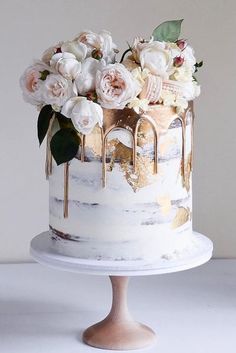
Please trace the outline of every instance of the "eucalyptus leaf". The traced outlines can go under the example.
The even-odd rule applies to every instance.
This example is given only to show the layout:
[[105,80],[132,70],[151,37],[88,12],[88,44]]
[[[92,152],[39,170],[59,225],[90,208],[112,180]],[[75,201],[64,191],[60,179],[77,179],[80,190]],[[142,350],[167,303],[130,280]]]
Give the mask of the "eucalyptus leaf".
[[45,105],[41,110],[38,117],[37,127],[39,144],[41,145],[47,133],[50,121],[54,113],[53,109],[52,109],[51,105]]
[[77,153],[80,143],[80,138],[75,130],[70,128],[63,128],[58,131],[52,138],[50,144],[51,152],[58,166],[59,165],[69,161],[73,159]]
[[178,40],[181,30],[181,26],[183,19],[179,20],[176,20],[166,21],[161,24],[157,27],[155,28],[152,34],[153,38],[157,41],[174,42]]

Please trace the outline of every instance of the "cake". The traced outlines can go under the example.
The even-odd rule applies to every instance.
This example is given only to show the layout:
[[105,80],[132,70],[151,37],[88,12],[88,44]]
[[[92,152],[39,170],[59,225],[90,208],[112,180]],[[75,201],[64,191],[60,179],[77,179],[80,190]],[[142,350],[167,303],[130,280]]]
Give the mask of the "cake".
[[182,20],[162,22],[153,32],[150,41],[137,37],[117,63],[118,50],[109,32],[103,31],[97,34],[90,31],[84,31],[71,41],[61,42],[45,51],[41,59],[26,69],[20,80],[25,100],[38,107],[40,111],[38,119],[38,136],[40,145],[46,136],[46,173],[49,183],[49,233],[52,250],[60,254],[84,259],[99,260],[134,261],[154,262],[159,259],[181,258],[182,254],[194,246],[194,235],[192,231],[192,166],[193,144],[193,100],[200,94],[200,87],[194,75],[203,62],[197,63],[192,49],[185,39],[179,39]]

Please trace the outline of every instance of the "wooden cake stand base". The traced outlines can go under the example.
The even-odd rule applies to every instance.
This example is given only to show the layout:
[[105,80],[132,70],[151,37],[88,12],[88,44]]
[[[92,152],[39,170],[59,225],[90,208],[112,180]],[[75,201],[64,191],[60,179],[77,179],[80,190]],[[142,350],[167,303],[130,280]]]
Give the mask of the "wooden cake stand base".
[[212,255],[213,246],[211,241],[206,237],[198,233],[194,233],[195,237],[195,246],[189,251],[183,252],[180,258],[170,259],[159,259],[155,262],[149,263],[142,261],[101,261],[80,259],[59,254],[53,248],[52,240],[48,232],[44,232],[35,237],[31,243],[31,254],[34,259],[40,263],[54,268],[68,271],[91,274],[109,275],[112,286],[113,297],[111,310],[105,319],[86,329],[83,334],[83,341],[87,344],[91,346],[104,349],[119,350],[130,350],[143,348],[154,344],[156,337],[155,333],[148,327],[133,320],[129,312],[127,302],[127,298],[128,276],[159,274],[174,272],[189,269],[200,265],[208,261]]
[[148,327],[133,320],[128,310],[127,301],[127,295],[128,277],[114,276],[110,276],[111,284],[112,284],[113,296],[111,311],[105,319],[84,331],[83,336],[83,341],[89,345],[99,348],[115,350],[129,350],[146,347],[154,343],[156,338],[155,333]]

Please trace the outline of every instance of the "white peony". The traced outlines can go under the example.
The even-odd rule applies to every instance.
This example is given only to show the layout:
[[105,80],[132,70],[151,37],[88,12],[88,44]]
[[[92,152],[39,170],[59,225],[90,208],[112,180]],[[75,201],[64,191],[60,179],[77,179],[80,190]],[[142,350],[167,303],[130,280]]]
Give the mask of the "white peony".
[[62,114],[71,119],[74,126],[77,131],[85,135],[90,134],[97,123],[102,128],[103,120],[103,111],[100,105],[88,100],[84,97],[74,97],[66,102],[62,109]]
[[126,68],[121,64],[117,63],[115,64],[110,64],[105,67],[101,70],[98,70],[96,77],[96,92],[98,97],[98,101],[102,107],[109,109],[122,109],[133,99],[138,95],[141,90],[141,87],[138,82]]
[[64,52],[62,53],[58,53],[53,55],[50,61],[50,65],[60,74],[67,79],[72,80],[74,80],[78,75],[81,71],[81,63],[77,61],[75,55],[71,53]]
[[79,94],[84,95],[85,95],[89,92],[95,90],[95,86],[96,74],[97,70],[102,67],[102,62],[92,58],[87,58],[82,62],[81,71],[81,72],[77,77],[75,81],[76,86]]
[[43,62],[36,62],[35,64],[27,68],[24,72],[20,79],[20,85],[23,92],[23,97],[25,101],[34,105],[39,105],[43,103],[42,92],[41,88],[42,88],[44,76],[47,76],[44,74],[49,74],[51,70],[51,68]]
[[77,91],[76,91],[75,87],[71,81],[66,79],[62,76],[59,74],[49,74],[44,82],[42,89],[42,93],[43,99],[46,104],[49,104],[54,105],[59,107],[63,106],[68,99],[77,95]]
[[65,41],[61,46],[61,50],[62,52],[66,52],[74,54],[77,60],[81,62],[86,58],[87,53],[87,49],[86,45],[77,41]]
[[147,68],[152,74],[157,75],[165,79],[168,78],[173,68],[172,66],[173,60],[170,51],[166,47],[164,42],[153,41],[148,43],[138,43],[135,49],[136,54],[142,68]]
[[92,55],[92,52],[95,50],[101,51],[102,55],[102,58],[108,63],[114,62],[115,58],[115,55],[117,51],[117,47],[113,42],[111,35],[108,31],[103,30],[99,33],[95,33],[91,31],[84,31],[79,34],[75,39],[75,41],[77,41],[86,45],[87,49],[87,57]]

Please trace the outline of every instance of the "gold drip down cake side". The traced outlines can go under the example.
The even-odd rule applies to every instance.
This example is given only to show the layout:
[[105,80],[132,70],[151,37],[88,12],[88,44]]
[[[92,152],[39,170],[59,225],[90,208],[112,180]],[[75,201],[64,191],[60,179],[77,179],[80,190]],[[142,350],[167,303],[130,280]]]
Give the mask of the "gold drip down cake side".
[[51,175],[49,176],[50,194],[50,229],[53,249],[62,254],[87,259],[112,260],[142,260],[150,262],[163,258],[170,259],[177,257],[181,257],[181,253],[194,246],[194,237],[192,233],[192,203],[191,180],[192,158],[193,118],[193,108],[191,103],[183,114],[177,115],[174,109],[160,105],[153,106],[149,112],[139,116],[132,109],[114,110],[104,109],[104,120],[102,129],[96,127],[91,134],[82,137],[82,142],[77,157],[68,163],[58,166],[53,162]]

